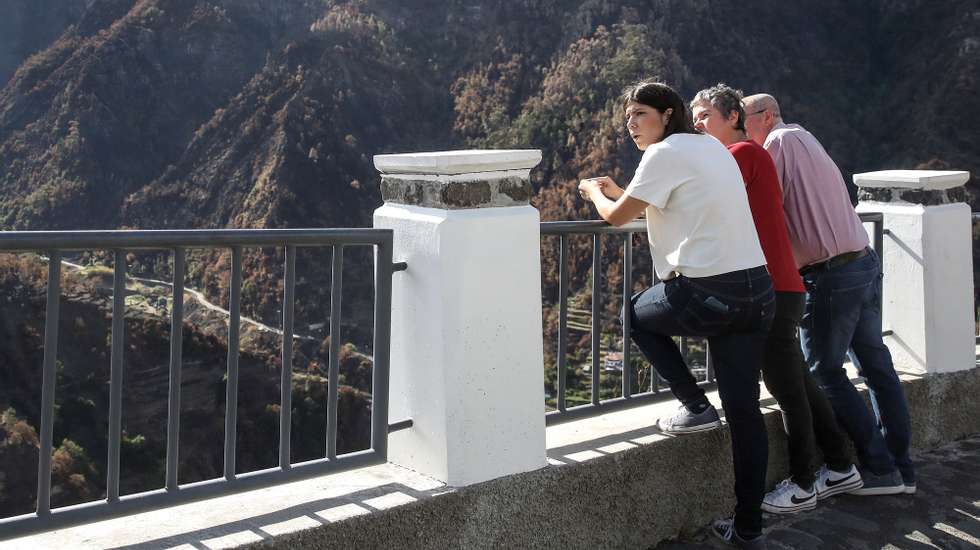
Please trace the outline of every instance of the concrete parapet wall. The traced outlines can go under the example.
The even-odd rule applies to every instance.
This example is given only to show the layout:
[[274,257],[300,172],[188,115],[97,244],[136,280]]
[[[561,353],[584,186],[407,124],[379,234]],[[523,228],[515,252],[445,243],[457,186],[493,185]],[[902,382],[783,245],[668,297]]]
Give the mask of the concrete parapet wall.
[[[354,518],[279,537],[254,545],[258,547],[329,549],[337,548],[466,549],[531,548],[567,549],[584,548],[648,548],[663,540],[704,527],[710,520],[728,514],[734,504],[728,428],[684,437],[669,438],[577,464],[556,466],[473,485],[393,509]],[[956,372],[916,376],[903,381],[913,420],[913,446],[919,452],[980,432],[980,368]],[[765,416],[770,435],[770,484],[787,476],[787,457],[779,412],[770,409]]]

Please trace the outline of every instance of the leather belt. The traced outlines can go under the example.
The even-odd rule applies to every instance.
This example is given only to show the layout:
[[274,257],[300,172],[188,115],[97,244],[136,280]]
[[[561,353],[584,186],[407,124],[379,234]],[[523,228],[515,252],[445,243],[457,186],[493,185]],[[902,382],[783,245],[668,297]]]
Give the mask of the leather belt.
[[818,262],[805,266],[799,270],[800,275],[804,275],[811,272],[818,271],[826,271],[835,268],[864,257],[870,253],[867,247],[861,250],[840,254],[822,262]]

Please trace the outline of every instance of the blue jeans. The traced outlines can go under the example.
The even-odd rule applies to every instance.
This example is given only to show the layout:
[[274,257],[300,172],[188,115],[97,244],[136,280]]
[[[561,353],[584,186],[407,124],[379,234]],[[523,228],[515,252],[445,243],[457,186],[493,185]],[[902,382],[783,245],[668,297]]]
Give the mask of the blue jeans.
[[631,337],[662,378],[670,384],[672,392],[685,404],[704,398],[704,393],[690,373],[672,336],[703,336],[708,338],[722,403],[731,432],[736,496],[735,521],[738,534],[750,537],[761,533],[762,525],[761,503],[764,495],[768,450],[767,436],[759,406],[759,375],[767,336],[775,308],[775,297],[769,275],[764,266],[710,277],[697,278],[677,277],[637,293],[631,300]]
[[[883,342],[881,334],[881,274],[878,257],[872,249],[866,256],[828,270],[809,271],[803,277],[807,292],[805,309],[800,332],[804,356],[812,372],[828,396],[839,422],[854,442],[861,465],[879,475],[899,470],[906,482],[916,479],[910,457],[911,427],[906,399],[888,349]],[[855,366],[869,387],[874,415],[867,407],[860,394],[848,378],[842,365],[849,350]]]

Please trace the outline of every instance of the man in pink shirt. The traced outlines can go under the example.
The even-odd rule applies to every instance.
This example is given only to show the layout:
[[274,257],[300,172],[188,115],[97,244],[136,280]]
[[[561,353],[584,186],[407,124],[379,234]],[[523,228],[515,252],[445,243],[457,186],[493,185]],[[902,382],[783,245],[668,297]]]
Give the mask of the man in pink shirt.
[[[766,94],[757,94],[743,99],[747,137],[766,148],[773,159],[783,193],[783,204],[793,255],[806,289],[806,302],[800,332],[804,356],[812,372],[826,392],[839,422],[855,443],[865,487],[852,492],[863,495],[915,493],[915,473],[910,457],[911,428],[906,400],[889,352],[881,337],[881,271],[878,257],[869,246],[868,236],[850,202],[840,170],[814,136],[797,124],[784,124],[776,99]],[[848,378],[842,363],[849,351],[855,365],[869,386],[874,413],[869,412],[861,396]]]

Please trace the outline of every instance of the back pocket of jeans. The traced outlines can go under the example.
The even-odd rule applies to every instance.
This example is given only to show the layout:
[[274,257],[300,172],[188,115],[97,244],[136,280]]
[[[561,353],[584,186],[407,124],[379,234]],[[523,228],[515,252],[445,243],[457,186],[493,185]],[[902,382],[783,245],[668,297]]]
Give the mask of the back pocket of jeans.
[[678,321],[692,332],[701,333],[708,335],[716,334],[733,324],[733,320],[737,318],[739,311],[737,306],[724,302],[715,296],[700,290],[694,289],[689,301],[679,315]]

